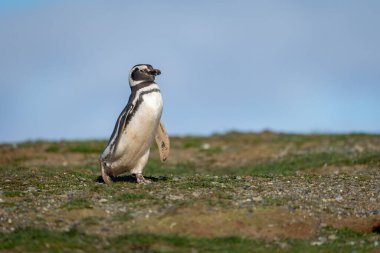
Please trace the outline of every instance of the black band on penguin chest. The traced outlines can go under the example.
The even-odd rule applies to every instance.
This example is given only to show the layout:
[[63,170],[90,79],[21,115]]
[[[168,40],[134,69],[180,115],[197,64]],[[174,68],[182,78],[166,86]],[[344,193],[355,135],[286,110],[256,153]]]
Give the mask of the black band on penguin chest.
[[135,105],[132,104],[131,106],[133,106],[131,109],[130,113],[127,113],[125,122],[123,123],[122,128],[122,132],[129,123],[134,116],[137,111],[144,100],[143,96],[147,94],[149,94],[155,92],[159,92],[161,91],[157,88],[155,88],[153,89],[141,92],[138,97],[137,101],[136,101]]
[[109,145],[112,140],[116,137],[110,148],[112,154],[119,143],[121,135],[128,125],[136,113],[142,103],[143,103],[144,99],[143,97],[144,95],[156,92],[160,92],[159,88],[148,89],[150,90],[142,91],[139,95],[134,105],[133,102],[136,98],[137,92],[141,89],[155,83],[149,82],[144,82],[131,88],[132,92],[127,105],[124,109],[119,116],[115,126],[108,144]]
[[136,94],[138,90],[142,89],[143,88],[147,87],[153,84],[154,84],[154,82],[148,81],[146,81],[131,87],[131,92],[132,92],[131,96]]

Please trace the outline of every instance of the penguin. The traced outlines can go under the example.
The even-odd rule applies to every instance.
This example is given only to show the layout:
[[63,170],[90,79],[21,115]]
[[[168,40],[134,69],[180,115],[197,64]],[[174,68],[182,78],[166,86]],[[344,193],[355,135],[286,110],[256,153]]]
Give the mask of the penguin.
[[135,175],[137,183],[142,183],[146,184],[152,182],[143,176],[143,170],[148,161],[151,144],[155,138],[159,152],[161,161],[165,161],[168,157],[170,148],[169,138],[164,125],[160,122],[163,109],[163,102],[159,86],[155,81],[155,77],[161,74],[161,70],[153,68],[150,64],[139,64],[132,67],[129,74],[129,84],[131,89],[131,93],[127,104],[120,114],[117,120],[113,131],[106,147],[99,159],[102,177],[105,183],[109,184],[113,182],[112,178],[126,172]]

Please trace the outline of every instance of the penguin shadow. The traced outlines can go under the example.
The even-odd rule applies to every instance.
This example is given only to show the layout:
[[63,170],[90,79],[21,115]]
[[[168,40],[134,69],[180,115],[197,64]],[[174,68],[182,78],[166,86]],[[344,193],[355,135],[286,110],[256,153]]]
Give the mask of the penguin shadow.
[[[112,177],[112,181],[115,183],[120,182],[137,183],[136,181],[136,177],[133,175],[120,175],[122,176]],[[163,176],[156,177],[152,176],[143,176],[147,179],[152,181],[153,182],[167,181],[169,177]],[[103,176],[98,176],[95,181],[99,183],[105,183],[102,177]]]

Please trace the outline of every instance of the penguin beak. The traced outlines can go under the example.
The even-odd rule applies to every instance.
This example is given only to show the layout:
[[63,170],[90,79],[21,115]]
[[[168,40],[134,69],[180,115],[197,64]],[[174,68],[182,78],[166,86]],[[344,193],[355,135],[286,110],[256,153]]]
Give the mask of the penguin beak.
[[154,69],[150,71],[149,70],[149,74],[151,74],[155,76],[162,74],[160,73],[162,72],[158,69]]

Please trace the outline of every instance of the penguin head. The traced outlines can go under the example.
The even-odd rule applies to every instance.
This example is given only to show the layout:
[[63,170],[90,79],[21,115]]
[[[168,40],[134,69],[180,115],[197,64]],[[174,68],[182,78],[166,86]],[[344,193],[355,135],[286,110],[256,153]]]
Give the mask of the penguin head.
[[161,71],[158,69],[154,69],[151,65],[147,64],[140,64],[133,66],[130,72],[129,79],[130,86],[132,87],[140,83],[145,82],[154,82],[156,76],[161,74]]

